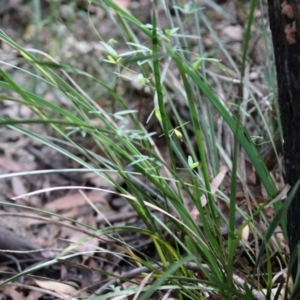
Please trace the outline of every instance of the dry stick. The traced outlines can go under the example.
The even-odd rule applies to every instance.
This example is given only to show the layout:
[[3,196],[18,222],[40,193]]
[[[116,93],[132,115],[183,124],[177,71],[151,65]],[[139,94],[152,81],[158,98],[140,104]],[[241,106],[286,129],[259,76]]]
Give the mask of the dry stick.
[[[266,299],[263,294],[262,294],[257,290],[251,287],[251,285],[247,283],[247,282],[236,275],[233,275],[233,279],[236,285],[240,286],[238,287],[244,288],[245,283],[251,290],[253,297],[258,300],[266,300]],[[150,271],[149,268],[145,267],[140,267],[133,270],[127,272],[122,275],[121,274],[121,279],[130,279],[142,274],[143,273],[147,273]],[[120,278],[116,279],[113,279],[108,282],[96,291],[91,296],[91,297],[98,296],[104,293],[107,288],[111,285],[115,285],[120,283]],[[184,263],[185,267],[190,270],[195,271],[202,271],[200,267],[195,263]],[[201,267],[207,271],[211,271],[208,265],[202,263]],[[156,268],[160,267],[160,266],[156,264],[151,267]]]

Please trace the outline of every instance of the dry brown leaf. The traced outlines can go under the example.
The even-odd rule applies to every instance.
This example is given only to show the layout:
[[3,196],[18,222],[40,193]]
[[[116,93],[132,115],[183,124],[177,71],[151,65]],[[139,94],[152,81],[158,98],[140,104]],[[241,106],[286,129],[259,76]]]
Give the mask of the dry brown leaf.
[[123,9],[128,11],[128,9],[130,5],[130,0],[115,0],[114,2],[120,7]]
[[248,245],[248,240],[250,232],[250,230],[249,225],[248,225],[244,227],[242,231],[241,237],[243,242]]
[[28,189],[26,188],[24,183],[22,179],[20,177],[14,176],[16,177],[12,177],[11,181],[12,187],[12,189],[15,195],[23,195],[27,193],[28,193]]
[[75,244],[78,243],[78,246],[72,250],[76,250],[78,252],[90,252],[87,254],[83,254],[86,256],[93,256],[99,245],[99,239],[97,238],[89,238],[88,241],[82,242],[80,242],[81,238],[82,240],[87,237],[87,235],[81,232],[69,229],[70,228],[64,228],[63,233],[68,235],[68,241]]
[[17,287],[10,285],[5,285],[7,286],[3,287],[2,291],[12,299],[17,300],[26,300],[26,299],[21,293],[16,290]]
[[32,289],[26,297],[26,300],[38,300],[42,298],[43,295],[44,294],[39,291],[33,290]]
[[[222,182],[228,170],[229,169],[225,166],[221,166],[220,169],[220,171],[216,177],[212,180],[211,185],[211,190],[212,194],[216,194],[215,193]],[[196,206],[194,206],[191,212],[191,215],[192,219],[196,221],[199,214],[199,212]],[[207,200],[205,195],[202,195],[200,199],[202,207],[203,207],[207,204]]]
[[224,40],[229,41],[242,41],[243,35],[243,30],[242,26],[238,25],[231,25],[224,27],[222,30],[222,35],[224,39]]
[[228,170],[228,167],[225,166],[221,166],[218,175],[215,177],[211,183],[211,191],[214,195],[220,185],[223,181],[226,174]]
[[55,281],[51,280],[38,280],[34,278],[33,279],[33,280],[37,286],[38,286],[42,288],[66,295],[72,295],[77,293],[77,290],[72,286],[65,283]]
[[[56,212],[56,211],[72,209],[75,207],[82,206],[87,204],[87,202],[81,194],[82,193],[76,192],[78,193],[71,194],[58,198],[55,200],[46,204],[45,209]],[[86,192],[85,195],[89,198],[91,202],[95,203],[96,202],[100,202],[106,204],[107,204],[107,201],[97,193],[93,192]]]
[[1,156],[0,159],[0,167],[8,171],[15,172],[19,172],[26,171],[30,170],[27,168],[23,166],[25,165],[20,164],[9,157],[7,156]]
[[289,254],[290,252],[288,244],[285,238],[282,230],[280,226],[277,226],[274,232],[274,234],[273,236],[278,243],[279,245],[278,244],[279,249],[283,249],[285,253]]
[[83,210],[82,207],[78,206],[79,207],[75,207],[67,211],[59,213],[61,214],[59,215],[72,219],[77,219],[80,214],[81,214]]
[[[97,187],[106,188],[113,188],[113,184],[111,183],[106,179],[93,172],[87,172],[89,173],[85,173],[82,177],[92,183]],[[112,180],[117,181],[118,177],[118,175],[116,174],[109,174],[109,176]]]

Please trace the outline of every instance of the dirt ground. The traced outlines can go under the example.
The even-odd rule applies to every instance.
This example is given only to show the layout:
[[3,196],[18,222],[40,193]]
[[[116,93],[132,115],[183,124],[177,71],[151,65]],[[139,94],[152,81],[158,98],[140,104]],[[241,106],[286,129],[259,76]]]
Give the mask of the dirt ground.
[[[93,188],[113,189],[113,187],[93,173],[65,172],[58,170],[79,168],[79,164],[40,142],[25,136],[20,132],[13,131],[8,127],[2,127],[0,137],[0,176],[4,175],[0,181],[0,279],[4,280],[22,271],[28,270],[39,263],[56,259],[56,263],[42,268],[31,275],[10,284],[0,287],[3,299],[49,299],[62,298],[75,293],[80,297],[95,294],[99,295],[107,291],[109,285],[118,286],[118,280],[107,280],[107,273],[111,273],[129,278],[133,268],[120,251],[120,245],[115,243],[114,238],[99,237],[93,229],[100,229],[110,224],[144,226],[128,203],[120,197],[104,191],[101,195],[97,192],[78,190],[77,186]],[[104,11],[94,5],[88,6],[86,1],[40,1],[40,16],[35,12],[34,1],[10,0],[0,0],[0,29],[19,44],[27,48],[37,48],[52,55],[58,62],[71,65],[96,76],[108,84],[115,81],[114,70],[102,65],[105,55],[100,45],[95,29],[106,39],[116,39],[120,52],[126,50],[115,22],[107,17]],[[231,51],[241,52],[245,17],[232,0],[225,0],[212,7],[201,1],[197,1],[199,5],[205,8],[207,16],[224,44],[230,46]],[[140,119],[143,124],[153,108],[151,93],[137,85],[132,85],[121,79],[116,88],[119,93],[128,95],[128,105],[140,111]],[[2,42],[0,56],[7,64],[2,66],[22,85],[26,84],[28,88],[44,96],[50,101],[58,101],[51,91],[42,85],[36,86],[34,80],[30,80],[8,64],[23,67],[23,61]],[[263,97],[265,89],[259,78],[258,66],[264,68],[266,59],[262,39],[254,33],[249,52],[256,67],[249,70],[253,86],[259,87],[256,92]],[[145,24],[151,22],[150,0],[133,1],[118,0],[117,3],[132,13]],[[1,118],[32,118],[32,112],[25,106],[2,98],[0,114]],[[146,253],[156,261],[156,254],[151,240],[137,233],[125,233],[122,239],[139,251]],[[113,105],[108,101],[104,90],[94,88],[86,77],[81,83],[82,88],[105,109],[114,110]],[[209,32],[204,30],[202,37],[206,46],[206,51],[227,64],[227,59],[221,52]],[[56,256],[73,243],[85,239],[87,234],[91,237],[72,249],[73,256],[63,261]],[[228,89],[224,97],[231,101],[238,97],[238,86],[233,84]],[[43,135],[51,135],[46,126],[35,124],[35,131]],[[159,8],[159,25],[162,29],[167,27],[162,8]],[[78,135],[76,141],[96,151],[86,138]],[[270,162],[270,170],[274,167],[271,160],[275,157],[271,150],[265,149],[266,160]],[[186,22],[187,33],[196,34],[192,19]],[[46,172],[25,177],[21,172],[46,170]],[[18,196],[42,190],[46,191],[26,197]],[[68,107],[68,100],[61,98],[61,106]],[[196,49],[197,45],[196,41],[191,41],[190,50]],[[81,81],[80,74],[74,74],[74,81]],[[183,117],[186,108],[178,102]],[[18,176],[7,177],[6,174],[18,172]],[[41,209],[47,210],[50,214],[40,213]],[[35,18],[39,19],[39,25],[34,24]],[[121,255],[110,255],[110,250]],[[149,130],[156,124],[147,124]],[[216,72],[212,65],[211,72]],[[269,109],[266,103],[265,112]],[[256,18],[264,18],[260,14]],[[75,255],[80,252],[85,255]],[[90,10],[90,21],[88,16]]]

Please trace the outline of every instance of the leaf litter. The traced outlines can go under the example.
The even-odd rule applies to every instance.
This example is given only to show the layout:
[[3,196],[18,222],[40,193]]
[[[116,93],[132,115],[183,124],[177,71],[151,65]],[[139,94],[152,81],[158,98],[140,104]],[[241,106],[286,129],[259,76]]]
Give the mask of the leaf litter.
[[[96,231],[115,224],[130,225],[145,228],[126,198],[116,194],[110,182],[91,173],[68,173],[58,172],[6,178],[0,181],[1,193],[0,213],[1,217],[0,238],[1,251],[0,274],[2,281],[45,260],[54,259],[60,254],[73,254],[68,260],[57,258],[55,263],[15,282],[0,287],[2,293],[14,299],[47,299],[51,298],[72,299],[105,293],[109,286],[122,286],[118,280],[110,279],[107,273],[115,274],[127,278],[133,278],[140,287],[149,283],[151,272],[146,268],[136,268],[126,260],[125,255],[134,255],[131,251],[116,242],[117,237],[139,250],[151,252],[154,248],[151,240],[138,233],[111,236],[101,235]],[[7,129],[1,129],[0,150],[0,173],[27,172],[44,169],[52,170],[78,168],[76,164],[46,146]],[[75,25],[75,32],[64,45],[64,54],[57,52],[57,59],[69,58],[74,55],[91,54],[84,63],[89,72],[105,76],[91,67],[95,65],[93,56],[103,51],[90,32],[87,22],[79,20]],[[239,182],[236,200],[239,207],[250,215],[267,197],[250,163],[244,158],[246,188],[244,182]],[[147,117],[154,108],[149,90],[139,83],[130,84],[127,80],[120,79],[118,93],[130,94],[141,101],[133,101],[130,105],[138,111],[139,119],[149,132],[155,131],[160,134],[157,122],[146,122]],[[242,226],[241,237],[245,248],[238,248],[236,264],[236,282],[247,282],[247,277],[240,270],[243,263],[251,273],[254,269],[252,257],[256,256],[255,241],[251,224],[243,225],[244,217],[237,214],[236,221],[237,228]],[[232,45],[235,50],[242,49],[242,25],[233,25],[221,15],[214,15],[215,25],[223,42]],[[1,112],[1,116],[17,119],[21,117],[30,119],[32,115],[26,106],[13,102],[1,102],[5,109]],[[265,147],[263,156],[270,171],[272,171],[280,188],[283,188],[282,179],[272,147]],[[213,66],[209,69],[222,97],[227,100],[230,95],[237,95],[237,86],[232,79],[226,92],[220,83],[222,76]],[[213,194],[221,186],[229,193],[230,177],[225,162],[218,175],[211,179]],[[6,4],[7,16],[0,15],[2,22],[7,25],[9,20],[28,12],[28,5],[16,0],[16,7]],[[137,13],[144,22],[149,21],[150,15],[146,13],[141,14],[141,7],[147,7],[147,1],[120,1],[119,5],[128,10]],[[220,141],[224,144],[230,155],[233,137],[222,123],[219,130]],[[289,250],[279,227],[272,238],[288,256]],[[22,42],[31,40],[35,30],[29,24],[22,37],[10,30],[11,35]],[[249,85],[255,94],[262,96],[260,91],[265,88],[252,83],[259,75],[249,70]],[[272,263],[277,264],[278,278],[286,278],[286,271],[281,269],[280,256],[274,251]],[[118,39],[118,32],[111,31],[112,25],[107,19],[101,25],[104,31],[109,32],[109,38],[113,33]],[[165,161],[169,161],[165,145],[156,139],[156,144]],[[228,220],[228,204],[217,197],[219,208]],[[263,51],[258,51],[259,55],[255,55],[257,43],[251,41],[253,45],[253,56],[259,64],[265,59],[262,55]],[[208,48],[214,48],[214,42],[206,32],[203,37]],[[184,102],[178,99],[178,106],[184,120],[186,107]],[[35,125],[41,134],[50,134],[44,125]],[[81,186],[101,188],[108,191],[81,190]],[[49,31],[41,41],[49,50]],[[256,219],[256,225],[260,224],[260,231],[265,233],[264,220]],[[266,210],[266,216],[271,219],[275,211],[269,206]],[[84,35],[87,40],[79,45],[74,53],[80,35]],[[194,219],[198,218],[197,208],[191,207],[191,214]],[[30,192],[40,190],[46,191],[37,195],[25,196]],[[91,6],[97,16],[103,16],[103,12]],[[56,101],[52,94],[47,91],[46,98]],[[68,99],[61,97],[62,105],[68,106]],[[100,149],[93,145],[93,151],[103,154]],[[175,76],[170,74],[178,84],[179,89],[182,85]],[[11,28],[18,29],[18,25],[13,20]],[[164,177],[169,177],[162,167],[160,171]],[[280,143],[276,139],[277,148],[281,154]],[[20,195],[26,195],[13,201],[10,199]],[[79,134],[78,141],[87,143]],[[223,235],[229,234],[224,224]],[[142,279],[138,276],[143,273],[149,273]],[[50,213],[41,213],[38,209],[44,209]],[[220,57],[225,65],[228,58]],[[128,131],[132,125],[129,121],[126,126]],[[201,276],[200,271],[195,271],[195,276]],[[126,73],[128,78],[137,76]],[[276,293],[276,282],[272,291]],[[230,1],[225,1],[225,5],[230,5]],[[62,187],[56,191],[52,187]],[[186,205],[190,204],[186,195]],[[152,253],[154,262],[157,256]],[[63,19],[66,14],[61,10]],[[100,98],[99,103],[106,104]],[[96,270],[105,270],[101,274]],[[203,206],[207,199],[202,199]],[[162,24],[166,21],[160,18]]]

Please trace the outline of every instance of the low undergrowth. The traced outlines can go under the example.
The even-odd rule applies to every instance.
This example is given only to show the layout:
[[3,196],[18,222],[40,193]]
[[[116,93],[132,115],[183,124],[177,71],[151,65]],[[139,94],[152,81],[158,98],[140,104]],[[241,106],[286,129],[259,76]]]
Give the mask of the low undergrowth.
[[[94,228],[86,224],[80,224],[84,237],[74,242],[50,259],[2,281],[2,286],[44,268],[86,253],[72,251],[79,245],[87,243],[94,238],[109,240],[109,248],[98,247],[91,254],[100,257],[104,252],[120,258],[130,269],[120,274],[98,269],[92,271],[107,275],[107,281],[96,290],[81,297],[92,299],[282,299],[283,295],[288,295],[286,230],[285,213],[294,193],[282,203],[288,189],[279,183],[282,171],[275,139],[280,140],[280,126],[277,121],[275,87],[268,84],[273,72],[251,81],[250,77],[269,65],[258,66],[251,60],[249,50],[254,28],[267,47],[269,42],[265,27],[256,20],[257,1],[252,0],[247,9],[243,27],[243,42],[239,54],[224,44],[207,18],[206,11],[192,3],[181,6],[172,2],[169,7],[165,1],[153,4],[150,24],[144,24],[112,1],[90,1],[90,5],[102,10],[111,18],[124,40],[118,42],[111,37],[102,37],[101,32],[92,27],[99,37],[104,57],[99,67],[113,69],[112,80],[108,83],[95,75],[57,61],[44,52],[22,47],[1,31],[0,38],[22,61],[21,67],[2,61],[0,88],[2,100],[15,102],[32,110],[30,118],[17,119],[2,117],[0,124],[53,149],[76,163],[78,167],[57,172],[92,172],[109,184],[110,188],[74,186],[83,193],[89,189],[119,196],[128,203],[142,222],[138,225],[106,223],[102,228]],[[104,107],[81,88],[80,81],[75,82],[71,76],[80,76],[93,82],[94,87],[105,91],[106,102],[111,104]],[[2,205],[14,206],[38,213],[50,220],[55,217],[60,222],[71,221],[74,227],[79,225],[79,221],[55,214],[44,208],[35,208],[5,201]],[[37,85],[45,86],[53,96],[50,100],[44,95],[28,90],[25,83],[20,84],[14,76],[17,71],[35,80]],[[119,89],[125,81],[137,86],[150,97],[144,99],[130,99]],[[142,251],[127,243],[124,235],[137,234],[143,239],[150,239],[149,250]],[[208,33],[218,50],[207,51],[202,37]],[[13,176],[30,176],[41,173],[40,169]],[[160,28],[161,13],[167,21],[169,28]],[[19,197],[30,197],[46,192],[38,190]],[[266,150],[272,153],[275,163],[270,166]],[[47,133],[41,134],[36,125],[47,127]],[[265,102],[275,110],[265,109]],[[268,57],[266,64],[271,64],[272,58]],[[89,202],[98,214],[102,213]]]

